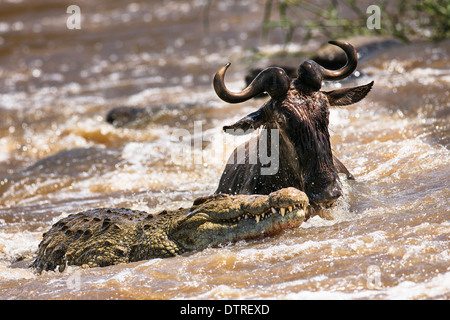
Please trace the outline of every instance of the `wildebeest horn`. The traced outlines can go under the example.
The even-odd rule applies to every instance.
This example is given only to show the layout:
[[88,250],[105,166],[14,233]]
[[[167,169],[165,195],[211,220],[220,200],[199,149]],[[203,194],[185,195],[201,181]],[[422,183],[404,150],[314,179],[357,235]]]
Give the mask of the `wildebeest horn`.
[[330,44],[335,45],[343,49],[347,56],[347,62],[345,66],[340,69],[336,70],[328,70],[321,66],[322,75],[324,80],[340,80],[345,78],[351,75],[355,70],[357,66],[357,53],[353,46],[347,42],[343,41],[329,41]]
[[238,93],[229,91],[225,86],[224,77],[226,71],[230,65],[230,63],[228,63],[217,72],[213,82],[214,88],[218,96],[223,100],[229,103],[238,103],[246,101],[261,93],[266,92],[273,98],[276,99],[284,95],[289,89],[291,80],[284,70],[282,68],[272,67],[267,68],[260,72],[244,91]]

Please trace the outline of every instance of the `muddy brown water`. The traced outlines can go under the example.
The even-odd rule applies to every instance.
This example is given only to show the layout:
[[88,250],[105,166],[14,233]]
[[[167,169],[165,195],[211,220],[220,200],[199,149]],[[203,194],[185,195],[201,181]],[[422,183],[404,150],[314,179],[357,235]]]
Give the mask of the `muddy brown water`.
[[[64,273],[46,272],[39,276],[27,268],[11,266],[12,261],[35,254],[43,233],[55,222],[68,214],[97,207],[126,207],[153,212],[190,205],[195,197],[207,195],[215,190],[229,150],[224,146],[240,141],[229,141],[220,128],[256,109],[264,102],[259,99],[236,105],[223,104],[214,94],[211,84],[213,72],[228,61],[233,62],[226,79],[230,88],[237,90],[243,87],[248,53],[253,46],[272,53],[280,48],[276,43],[263,44],[260,40],[261,5],[254,1],[222,1],[211,8],[208,20],[204,20],[204,1],[97,2],[78,1],[83,17],[80,30],[67,30],[66,1],[51,1],[41,4],[31,1],[0,3],[0,299],[309,299],[450,299],[450,207],[449,203],[450,159],[450,42],[398,45],[372,54],[358,65],[364,76],[337,84],[329,84],[327,88],[347,87],[375,81],[375,86],[366,99],[352,106],[330,110],[330,129],[334,151],[356,177],[355,182],[342,179],[345,195],[328,213],[328,219],[314,217],[300,227],[269,238],[240,242],[168,259],[158,259],[89,270],[69,266]],[[137,107],[155,106],[155,115],[146,126],[117,128],[105,122],[107,111],[121,105]],[[169,103],[180,108],[157,108]],[[180,133],[188,134],[186,140],[180,139]]]

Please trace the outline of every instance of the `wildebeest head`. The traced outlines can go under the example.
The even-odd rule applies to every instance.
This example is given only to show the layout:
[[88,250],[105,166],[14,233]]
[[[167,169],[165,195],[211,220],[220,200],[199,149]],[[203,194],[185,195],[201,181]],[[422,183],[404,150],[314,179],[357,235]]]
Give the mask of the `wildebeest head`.
[[357,53],[351,44],[341,41],[328,42],[343,49],[347,56],[347,64],[339,70],[329,70],[310,60],[304,62],[299,66],[297,79],[290,79],[283,69],[275,67],[264,69],[245,90],[238,93],[229,91],[224,84],[225,73],[230,64],[225,65],[214,76],[214,88],[218,96],[223,100],[230,103],[244,102],[264,92],[268,93],[271,98],[261,108],[229,126],[223,128],[227,133],[236,134],[260,127],[279,130],[279,169],[276,174],[264,176],[254,169],[261,167],[261,163],[253,164],[227,164],[216,192],[236,194],[241,193],[266,194],[285,187],[295,187],[306,192],[312,205],[329,206],[342,195],[338,173],[346,173],[348,178],[352,176],[345,167],[332,153],[328,128],[330,106],[348,105],[363,99],[372,87],[373,82],[363,86],[326,92],[319,91],[323,80],[341,80],[352,74],[357,67]]

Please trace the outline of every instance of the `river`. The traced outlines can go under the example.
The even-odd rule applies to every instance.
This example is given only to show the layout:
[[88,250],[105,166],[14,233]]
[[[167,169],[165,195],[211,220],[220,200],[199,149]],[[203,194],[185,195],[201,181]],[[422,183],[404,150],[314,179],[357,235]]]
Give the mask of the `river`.
[[[233,63],[227,74],[227,83],[232,90],[242,90],[253,47],[270,54],[283,47],[275,41],[264,43],[260,41],[262,9],[257,1],[219,1],[205,12],[205,1],[95,1],[76,1],[81,11],[80,29],[67,29],[67,2],[54,0],[39,4],[35,1],[2,2],[0,9],[0,299],[450,299],[450,40],[438,43],[416,42],[383,47],[361,59],[358,69],[362,75],[324,88],[348,87],[376,81],[368,97],[355,105],[331,109],[330,124],[333,150],[355,177],[354,181],[342,179],[344,195],[323,219],[317,215],[298,228],[285,231],[274,237],[228,244],[188,255],[89,269],[68,267],[64,273],[48,272],[38,275],[14,261],[33,256],[44,232],[54,223],[69,214],[97,207],[125,207],[153,212],[190,206],[194,198],[214,192],[227,157],[221,146],[227,138],[220,128],[255,110],[263,103],[263,99],[254,99],[243,104],[230,105],[217,98],[211,84],[214,73],[228,61]],[[117,106],[148,108],[150,115],[144,124],[115,127],[105,121],[108,111]],[[289,50],[306,49],[312,51],[327,40],[319,37],[306,48],[294,43]],[[187,144],[177,138],[177,132],[187,133]],[[307,57],[297,57],[294,68]]]

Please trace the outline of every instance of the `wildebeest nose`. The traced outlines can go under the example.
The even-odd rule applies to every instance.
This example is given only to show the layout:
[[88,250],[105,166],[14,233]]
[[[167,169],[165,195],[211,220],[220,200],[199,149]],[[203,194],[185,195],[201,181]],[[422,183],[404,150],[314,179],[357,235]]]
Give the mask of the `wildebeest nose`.
[[337,199],[343,195],[341,190],[335,188],[328,196],[323,203],[324,206],[326,207],[330,207]]
[[342,192],[340,188],[335,187],[330,190],[326,190],[324,191],[320,194],[315,194],[310,196],[310,201],[317,204],[325,207],[329,207],[333,205],[333,204],[338,198],[342,196]]

